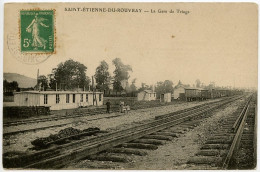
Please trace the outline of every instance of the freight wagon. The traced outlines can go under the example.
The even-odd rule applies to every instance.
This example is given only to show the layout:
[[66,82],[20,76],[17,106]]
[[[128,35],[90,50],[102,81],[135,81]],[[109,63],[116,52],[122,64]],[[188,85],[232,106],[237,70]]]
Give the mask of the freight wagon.
[[242,94],[241,91],[236,90],[220,89],[210,89],[196,88],[183,85],[179,80],[179,82],[177,86],[176,85],[173,91],[173,98],[175,99],[187,101],[203,100],[219,98],[223,97],[227,97],[235,95]]
[[185,92],[186,101],[194,101],[198,99],[199,95],[199,90],[195,88],[187,88],[186,87]]
[[204,89],[202,90],[201,91],[201,100],[206,100],[211,98],[211,92],[208,90]]
[[221,98],[222,97],[227,97],[231,95],[231,94],[230,90],[219,90]]
[[213,99],[222,97],[221,96],[220,91],[215,89],[212,89],[211,92],[211,98]]

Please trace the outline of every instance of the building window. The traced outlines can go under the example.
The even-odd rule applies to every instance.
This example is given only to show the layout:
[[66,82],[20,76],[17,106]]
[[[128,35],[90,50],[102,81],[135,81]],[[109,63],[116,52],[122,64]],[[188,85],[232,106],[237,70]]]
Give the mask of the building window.
[[73,103],[75,103],[75,94],[73,94]]
[[151,96],[153,94],[150,94],[150,98]]
[[44,104],[48,104],[48,95],[46,94],[44,94]]
[[99,101],[101,101],[102,97],[101,93],[100,95],[99,93]]
[[154,92],[154,97],[156,97],[156,94]]
[[66,103],[69,103],[69,96],[70,98],[69,94],[66,94]]
[[80,102],[83,102],[83,94],[81,94],[81,97]]
[[56,103],[57,105],[60,101],[60,99],[59,94],[56,94]]
[[86,94],[86,102],[88,102],[88,94]]

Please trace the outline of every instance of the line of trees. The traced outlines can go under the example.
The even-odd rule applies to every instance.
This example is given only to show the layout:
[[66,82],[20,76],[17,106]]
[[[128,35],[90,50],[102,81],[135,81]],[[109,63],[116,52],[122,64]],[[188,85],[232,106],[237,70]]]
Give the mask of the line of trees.
[[[137,90],[136,83],[136,78],[133,79],[130,85],[128,81],[130,77],[130,72],[134,72],[131,66],[123,63],[120,58],[116,58],[112,60],[112,64],[116,67],[114,71],[112,76],[109,71],[109,67],[108,63],[104,60],[100,62],[96,69],[94,77],[95,79],[95,88],[100,91],[104,92],[105,95],[110,95],[112,90],[112,94],[118,95],[126,94],[130,96],[135,96],[137,92],[145,90],[154,90],[159,95],[163,93],[173,93],[174,88],[173,85],[174,85],[172,81],[168,80],[157,82],[155,86],[142,83],[140,88]],[[51,73],[46,76],[44,75],[40,75],[37,80],[37,84],[34,89],[46,90],[48,89],[55,90],[70,90],[81,89],[85,90],[92,89],[91,79],[86,74],[88,68],[83,64],[79,62],[70,59],[66,61],[57,65],[57,67],[52,69]],[[9,92],[20,91],[17,81],[9,82],[4,79],[3,87],[4,93]],[[214,82],[210,82],[210,85],[204,85],[198,78],[193,85],[193,87],[209,89],[218,88]],[[190,87],[190,84],[184,86]],[[228,87],[221,87],[224,88],[230,88]],[[181,84],[180,80],[178,84]]]
[[[60,64],[56,67],[58,68],[53,68],[51,74],[46,76],[41,74],[38,78],[38,84],[35,86],[39,89],[44,90],[50,89],[54,90],[57,88],[60,90],[74,90],[78,88],[88,90],[86,89],[92,88],[91,79],[86,75],[87,69],[85,65],[71,59],[70,59]],[[120,58],[116,58],[112,61],[115,68],[113,77],[109,74],[109,66],[105,60],[101,61],[99,65],[96,69],[95,75],[94,76],[96,89],[102,91],[106,94],[109,94],[112,89],[117,93],[120,93],[126,91],[130,92],[132,91],[136,91],[136,87],[135,85],[136,79],[133,80],[131,85],[129,87],[128,80],[130,77],[130,72],[133,71],[131,66],[123,63]]]
[[213,81],[212,81],[207,85],[206,85],[198,79],[197,78],[194,85],[193,83],[193,87],[207,89],[209,90],[214,89],[232,89],[232,87],[230,86],[222,86],[222,87],[215,85],[217,84]]
[[[136,82],[136,78],[133,79],[129,85],[130,73],[134,71],[131,66],[123,63],[120,58],[116,58],[112,60],[112,64],[116,67],[114,71],[112,76],[109,71],[109,67],[108,63],[104,60],[100,62],[96,69],[94,77],[95,79],[95,88],[99,90],[99,91],[103,91],[105,95],[110,95],[111,93],[117,95],[127,94],[129,96],[135,96],[137,92],[142,91],[148,89],[158,92],[158,94],[170,92],[173,93],[173,82],[169,80],[165,80],[164,82],[157,82],[156,86],[148,85],[143,82],[141,88],[137,89]],[[71,59],[70,59],[60,64],[56,67],[58,68],[53,68],[51,74],[46,76],[42,75],[38,77],[38,83],[37,85],[38,89],[45,90],[50,89],[54,90],[57,88],[60,90],[74,90],[78,88],[85,89],[92,89],[91,79],[86,75],[87,69],[85,65]]]
[[[136,78],[133,79],[130,85],[128,81],[130,77],[130,72],[134,72],[131,66],[123,63],[120,58],[116,58],[111,62],[115,67],[114,71],[112,76],[109,71],[109,67],[108,63],[104,60],[100,62],[96,69],[94,77],[95,79],[95,88],[100,91],[104,92],[105,95],[110,95],[110,93],[117,95],[127,94],[129,96],[135,96],[137,92],[145,90],[154,90],[159,95],[163,93],[173,93],[174,87],[173,88],[174,83],[172,81],[168,80],[157,82],[155,86],[142,83],[140,88],[137,90],[136,83]],[[46,76],[42,75],[39,76],[37,82],[36,89],[45,90],[49,89],[54,90],[71,90],[80,89],[84,90],[93,89],[90,77],[86,76],[87,68],[84,64],[70,59],[66,61],[57,65],[57,67],[52,69],[51,73]],[[17,81],[9,82],[4,80],[3,86],[4,90],[4,93],[9,92],[20,91]],[[209,89],[218,88],[214,82],[210,82],[210,85],[204,85],[198,78],[193,85],[193,87]],[[190,84],[184,86],[190,87]],[[178,84],[181,84],[180,80]]]
[[17,81],[7,82],[9,81],[5,80],[3,82],[3,90],[4,94],[13,93],[15,91],[20,91],[19,85]]

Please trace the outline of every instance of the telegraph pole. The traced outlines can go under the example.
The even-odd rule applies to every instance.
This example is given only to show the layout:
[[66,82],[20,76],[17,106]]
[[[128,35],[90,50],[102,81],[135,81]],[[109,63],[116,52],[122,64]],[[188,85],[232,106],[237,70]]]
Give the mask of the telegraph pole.
[[37,87],[36,85],[37,88],[35,89],[39,90],[39,68],[37,71]]
[[92,75],[92,85],[93,97],[93,106],[94,104],[95,98],[94,95],[95,97],[94,93],[95,95],[94,90],[94,77]]

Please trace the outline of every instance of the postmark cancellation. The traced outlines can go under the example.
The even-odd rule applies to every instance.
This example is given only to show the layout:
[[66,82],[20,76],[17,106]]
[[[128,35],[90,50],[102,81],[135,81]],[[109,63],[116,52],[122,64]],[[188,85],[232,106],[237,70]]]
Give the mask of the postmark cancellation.
[[18,22],[18,32],[14,33],[8,33],[6,38],[7,40],[7,46],[12,56],[21,62],[27,64],[33,65],[41,63],[48,59],[51,55],[56,53],[56,42],[55,13],[56,9],[40,9],[20,9],[18,13],[19,13]]

